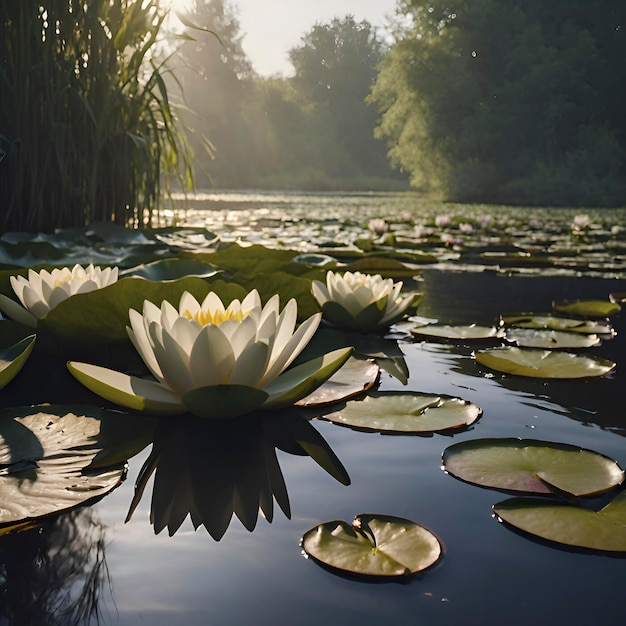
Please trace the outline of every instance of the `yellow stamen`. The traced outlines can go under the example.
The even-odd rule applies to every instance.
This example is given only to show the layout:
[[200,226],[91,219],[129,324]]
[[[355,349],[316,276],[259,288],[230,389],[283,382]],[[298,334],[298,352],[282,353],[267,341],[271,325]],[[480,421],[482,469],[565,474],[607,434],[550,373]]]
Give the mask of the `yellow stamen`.
[[79,281],[85,281],[87,277],[81,276],[73,276],[69,275],[71,276],[66,276],[60,279],[55,280],[54,286],[57,287],[68,282],[70,282],[74,280]]
[[223,322],[230,320],[242,321],[248,312],[243,312],[240,310],[213,311],[199,309],[194,315],[187,308],[182,315],[188,319],[193,320],[204,326],[211,324],[215,325],[219,325]]

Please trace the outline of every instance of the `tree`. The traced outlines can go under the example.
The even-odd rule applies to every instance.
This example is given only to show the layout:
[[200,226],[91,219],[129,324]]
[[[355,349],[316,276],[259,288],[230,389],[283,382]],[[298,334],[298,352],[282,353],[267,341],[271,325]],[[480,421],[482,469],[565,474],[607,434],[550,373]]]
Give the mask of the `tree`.
[[377,115],[375,109],[367,105],[365,101],[377,75],[377,67],[384,55],[385,47],[368,21],[356,22],[353,16],[349,15],[342,19],[336,18],[326,24],[318,23],[302,37],[301,44],[290,51],[290,58],[295,70],[293,85],[303,99],[318,107],[327,109],[333,124],[337,143],[345,151],[344,174],[380,174],[388,169],[384,152],[384,146],[372,137]]
[[195,0],[195,4],[186,16],[186,21],[196,27],[188,27],[187,34],[191,39],[180,47],[178,53],[182,59],[183,63],[177,74],[188,113],[185,120],[193,130],[193,145],[199,167],[198,176],[201,180],[203,173],[220,186],[237,186],[249,179],[253,168],[254,156],[251,152],[251,138],[250,127],[247,121],[247,105],[254,97],[254,72],[241,44],[242,37],[235,7],[223,0]]
[[392,162],[410,173],[413,186],[439,191],[450,199],[517,203],[582,204],[612,204],[623,202],[626,176],[626,120],[621,112],[626,95],[626,72],[622,63],[626,53],[626,5],[615,0],[602,0],[591,7],[583,0],[473,0],[404,0],[399,4],[395,43],[383,64],[372,95],[382,115],[376,134],[388,140]]

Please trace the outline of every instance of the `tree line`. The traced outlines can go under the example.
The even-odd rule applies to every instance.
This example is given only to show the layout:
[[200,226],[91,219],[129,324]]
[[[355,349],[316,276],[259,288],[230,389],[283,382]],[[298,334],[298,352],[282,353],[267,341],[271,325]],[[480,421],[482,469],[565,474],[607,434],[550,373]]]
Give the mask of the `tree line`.
[[[0,3],[0,230],[50,230],[102,220],[142,226],[177,179],[186,187],[255,188],[322,190],[404,189],[409,187],[454,201],[546,205],[626,205],[626,3],[621,0],[411,0],[397,0],[392,42],[383,41],[370,23],[347,16],[314,25],[289,53],[294,76],[259,77],[244,53],[236,6],[224,0],[196,0],[174,42],[164,43],[165,3],[160,0],[24,0]],[[182,98],[182,106],[173,106],[176,93]]]
[[196,184],[201,187],[216,186],[221,188],[352,189],[407,188],[406,175],[392,170],[387,160],[385,143],[372,135],[377,116],[376,107],[366,101],[386,49],[373,27],[366,21],[357,22],[352,15],[315,25],[288,54],[295,71],[293,77],[264,78],[255,74],[243,48],[236,6],[222,0],[197,0],[184,18],[188,41],[176,49],[180,61],[175,75],[184,101],[183,118],[193,137]]

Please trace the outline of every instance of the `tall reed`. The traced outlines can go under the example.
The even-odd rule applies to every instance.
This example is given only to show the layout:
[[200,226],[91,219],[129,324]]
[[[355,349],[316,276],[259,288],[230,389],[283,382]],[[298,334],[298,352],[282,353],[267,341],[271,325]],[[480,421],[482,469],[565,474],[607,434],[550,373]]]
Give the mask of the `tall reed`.
[[19,0],[0,3],[0,230],[51,231],[59,227],[76,227],[96,221],[141,225],[159,208],[162,170],[176,173],[180,181],[191,185],[191,159],[163,78],[168,72],[166,61],[157,60],[166,12],[157,0]]

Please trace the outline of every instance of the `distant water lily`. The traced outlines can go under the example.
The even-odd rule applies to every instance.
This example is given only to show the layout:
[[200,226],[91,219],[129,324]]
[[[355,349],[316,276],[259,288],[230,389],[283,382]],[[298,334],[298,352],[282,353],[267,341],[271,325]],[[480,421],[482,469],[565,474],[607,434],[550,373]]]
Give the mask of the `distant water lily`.
[[152,381],[93,365],[75,362],[68,363],[69,371],[87,387],[104,398],[131,409],[155,414],[170,415],[190,412],[200,417],[213,418],[236,417],[258,408],[277,409],[292,405],[319,387],[343,365],[350,355],[351,348],[340,349],[287,370],[313,336],[322,317],[318,314],[311,316],[294,331],[297,317],[297,303],[292,298],[279,313],[279,297],[275,294],[263,308],[258,292],[254,290],[241,301],[235,300],[226,308],[216,293],[210,292],[201,304],[187,291],[182,295],[178,309],[165,300],[159,307],[148,301],[144,301],[143,314],[131,309],[129,313],[131,327],[127,328],[130,339],[156,380]]
[[472,224],[470,223],[463,223],[459,224],[459,229],[461,233],[466,234],[470,234],[473,232],[474,228]]
[[451,220],[449,216],[444,214],[445,215],[437,215],[435,218],[435,225],[440,228],[449,225]]
[[118,277],[118,268],[108,268],[102,269],[91,264],[85,268],[76,264],[71,270],[67,267],[54,269],[50,272],[43,270],[37,272],[29,270],[27,279],[22,276],[11,276],[10,281],[14,291],[23,306],[21,306],[11,299],[0,293],[0,310],[16,321],[31,327],[37,327],[37,320],[42,318],[52,309],[72,295],[90,292],[107,286],[117,281]]
[[358,272],[346,272],[342,275],[329,270],[326,275],[326,284],[316,280],[312,283],[312,293],[320,306],[325,320],[334,325],[349,330],[355,330],[359,332],[373,332],[386,329],[393,323],[401,319],[412,303],[414,296],[400,297],[403,282],[394,283],[392,279],[383,279],[381,275],[369,275]]
[[590,226],[591,222],[590,217],[586,214],[578,214],[574,216],[573,222],[575,230],[583,230]]
[[383,234],[390,231],[391,227],[390,223],[386,220],[381,218],[374,218],[369,221],[368,225],[368,229],[378,235]]

